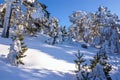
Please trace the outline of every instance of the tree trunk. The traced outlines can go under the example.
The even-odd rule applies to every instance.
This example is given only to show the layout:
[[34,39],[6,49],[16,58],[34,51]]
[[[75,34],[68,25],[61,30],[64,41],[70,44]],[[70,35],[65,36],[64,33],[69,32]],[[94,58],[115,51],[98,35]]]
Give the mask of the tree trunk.
[[2,37],[7,38],[9,37],[9,26],[10,28],[9,24],[10,22],[11,12],[12,2],[7,2],[7,6],[4,19],[3,28]]

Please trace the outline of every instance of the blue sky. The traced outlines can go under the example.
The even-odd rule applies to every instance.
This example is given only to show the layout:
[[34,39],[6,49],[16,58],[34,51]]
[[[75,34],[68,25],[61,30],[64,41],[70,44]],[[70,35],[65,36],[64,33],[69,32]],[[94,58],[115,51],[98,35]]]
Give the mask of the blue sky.
[[[98,7],[101,5],[108,7],[108,8],[111,12],[116,13],[120,18],[120,0],[39,0],[40,2],[46,4],[44,5],[48,6],[47,10],[51,13],[51,16],[57,17],[60,21],[60,25],[64,26],[64,25],[68,26],[72,23],[69,22],[69,17],[67,17],[71,15],[73,11],[80,10],[86,11],[89,12],[93,12],[97,11]],[[0,3],[4,1],[5,0],[0,0]]]
[[101,5],[108,7],[109,10],[111,10],[111,12],[115,13],[120,16],[120,0],[41,0],[39,1],[47,5],[48,6],[47,10],[51,13],[51,15],[56,17],[59,18],[60,22],[60,25],[64,25],[68,26],[72,23],[69,22],[69,17],[67,16],[69,16],[74,12],[72,11],[81,10],[89,12],[93,12],[97,11],[98,7]]

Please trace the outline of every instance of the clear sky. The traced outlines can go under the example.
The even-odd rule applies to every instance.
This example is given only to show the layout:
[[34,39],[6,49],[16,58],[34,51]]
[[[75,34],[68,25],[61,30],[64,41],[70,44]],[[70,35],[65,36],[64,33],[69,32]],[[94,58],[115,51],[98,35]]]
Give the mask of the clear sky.
[[[102,6],[108,7],[108,8],[111,12],[116,13],[120,18],[120,0],[39,0],[40,2],[46,4],[44,5],[48,6],[47,10],[51,13],[51,16],[57,17],[60,21],[60,25],[61,25],[65,26],[64,25],[68,26],[72,23],[69,22],[69,17],[67,17],[71,15],[73,11],[80,10],[86,11],[89,12],[93,12],[97,11],[97,10],[100,5],[104,5]],[[0,3],[4,1],[5,0],[0,0]]]
[[71,15],[73,11],[79,10],[83,10],[89,12],[93,12],[97,11],[98,7],[101,5],[108,7],[108,8],[111,12],[115,13],[120,16],[120,0],[38,0],[41,2],[47,5],[48,6],[47,10],[51,13],[51,15],[56,17],[59,18],[60,22],[60,25],[64,25],[68,26],[72,23],[69,22],[69,17],[67,17]]

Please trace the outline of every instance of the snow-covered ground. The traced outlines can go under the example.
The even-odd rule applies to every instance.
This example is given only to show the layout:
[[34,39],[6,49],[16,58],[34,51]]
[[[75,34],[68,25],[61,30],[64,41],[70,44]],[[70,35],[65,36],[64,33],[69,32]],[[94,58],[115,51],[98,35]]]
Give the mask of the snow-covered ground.
[[[77,53],[78,49],[83,53],[84,53],[84,58],[88,60],[92,58],[97,50],[97,49],[90,47],[87,49],[85,49],[81,48],[79,43],[72,43],[66,42],[61,44],[57,44],[53,46],[45,43],[46,37],[45,35],[41,35],[37,37],[25,37],[25,44],[27,45],[28,49],[28,51],[24,54],[28,55],[24,58],[24,61],[25,65],[17,67],[13,66],[10,65],[7,60],[6,57],[9,52],[9,45],[11,44],[11,40],[9,39],[0,37],[0,80],[76,80],[74,70],[76,70],[75,65],[73,59],[74,61],[76,59],[75,54]],[[116,55],[111,54],[110,57],[110,63],[112,64],[113,68],[113,70],[111,71],[111,75],[113,79],[114,80],[120,80],[120,55]],[[0,33],[1,35],[1,31]]]

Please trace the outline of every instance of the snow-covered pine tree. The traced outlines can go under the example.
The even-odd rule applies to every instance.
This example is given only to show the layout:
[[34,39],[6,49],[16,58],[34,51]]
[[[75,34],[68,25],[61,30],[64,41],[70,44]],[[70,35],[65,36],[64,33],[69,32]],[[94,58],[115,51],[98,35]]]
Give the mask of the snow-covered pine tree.
[[98,52],[94,57],[93,61],[92,59],[91,62],[90,69],[92,69],[97,65],[95,64],[100,63],[100,54]]
[[28,49],[24,42],[23,43],[24,38],[22,34],[16,34],[18,35],[14,35],[11,37],[13,42],[10,47],[10,51],[7,57],[10,62],[10,64],[15,65],[13,66],[18,66],[20,64],[24,65],[24,61],[23,63],[22,58],[23,58],[27,55],[24,54],[27,50]]
[[50,14],[49,13],[46,9],[47,8],[46,5],[45,5],[41,3],[36,0],[32,3],[28,2],[27,1],[23,3],[26,5],[27,5],[27,24],[28,22],[26,29],[29,34],[33,34],[39,32],[41,32],[42,34],[46,34],[50,31],[47,30],[50,28],[48,24],[49,24],[49,18]]
[[21,50],[21,44],[18,38],[14,37],[13,43],[10,45],[10,50],[8,56],[7,54],[7,58],[10,63],[11,64],[15,66],[19,65],[18,64],[18,61],[17,56]]
[[83,59],[83,54],[80,53],[80,50],[78,50],[78,54],[75,54],[75,55],[77,59],[75,60],[74,60],[77,70],[78,73],[81,69],[82,71],[82,67],[86,64],[82,64],[85,62],[85,59]]
[[76,75],[77,80],[90,80],[90,73],[86,70],[80,70]]
[[22,34],[19,34],[18,37],[19,41],[20,39],[21,45],[21,50],[17,56],[16,57],[19,61],[18,60],[18,64],[23,64],[24,66],[24,63],[21,59],[27,55],[24,54],[27,50],[28,49],[23,40],[24,40],[24,38]]
[[69,38],[72,42],[73,38],[75,41],[77,38],[77,36],[78,34],[76,25],[72,25],[69,29]]
[[10,51],[7,57],[9,58],[7,59],[11,61],[9,62],[13,65],[18,66],[19,64],[23,64],[24,66],[24,61],[23,63],[22,58],[24,58],[26,56],[25,53],[27,50],[28,49],[24,42],[24,40],[23,31],[20,29],[22,28],[20,28],[16,25],[15,25],[11,28],[12,32],[11,30],[11,35],[10,35],[13,42],[10,48]]
[[80,50],[78,50],[78,54],[75,54],[75,55],[77,59],[75,60],[74,61],[76,65],[77,71],[80,71],[81,70],[83,66],[82,63],[85,62],[85,59],[83,59],[83,54],[80,53]]
[[86,12],[82,11],[75,11],[77,12],[73,12],[72,15],[69,16],[70,22],[72,22],[72,24],[70,28],[72,30],[73,38],[78,41],[83,40],[84,40],[85,35],[85,31],[88,26],[87,25],[88,21],[88,17]]
[[91,62],[90,69],[94,72],[93,70],[96,68],[97,64],[101,65],[103,70],[106,77],[106,79],[110,80],[111,79],[109,73],[110,72],[112,68],[110,64],[108,62],[108,58],[106,54],[107,53],[99,54],[101,53],[97,53],[94,57],[93,61],[92,59]]
[[59,34],[60,28],[58,23],[58,19],[54,17],[50,17],[50,21],[49,25],[50,29],[48,33],[49,37],[50,37],[47,41],[47,43],[54,45],[54,44],[59,42]]
[[77,80],[90,80],[90,72],[87,70],[89,69],[85,63],[86,60],[83,58],[83,54],[80,53],[80,50],[77,51],[79,52],[75,55],[77,59],[75,60],[74,60],[77,70],[74,72],[76,72],[76,76]]
[[[25,32],[26,34],[34,36],[36,35],[37,29],[38,26],[35,26],[34,21],[36,20],[33,20],[33,17],[32,19],[31,14],[35,12],[36,10],[35,4],[37,0],[36,1],[32,0],[34,1],[23,0],[22,3],[24,5],[26,9],[25,20],[24,19]],[[36,6],[38,6],[37,3]]]
[[92,80],[108,80],[105,75],[103,67],[101,64],[97,63],[93,70],[91,76],[93,76],[89,79]]

